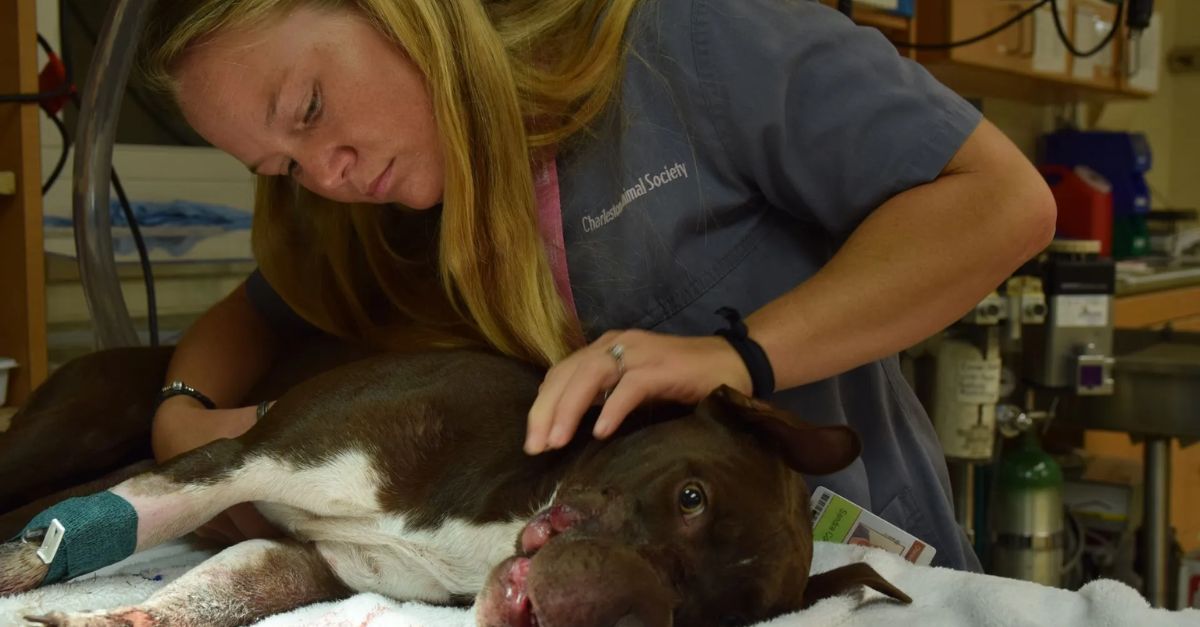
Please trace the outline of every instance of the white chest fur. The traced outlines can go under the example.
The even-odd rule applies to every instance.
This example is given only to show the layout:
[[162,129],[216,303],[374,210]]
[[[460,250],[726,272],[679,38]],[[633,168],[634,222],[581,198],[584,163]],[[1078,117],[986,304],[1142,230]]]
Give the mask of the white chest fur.
[[514,544],[526,520],[478,525],[455,519],[444,520],[435,528],[415,529],[404,515],[384,513],[376,500],[381,481],[364,454],[349,451],[313,468],[298,469],[264,457],[246,464],[239,479],[274,483],[269,492],[279,497],[256,505],[272,521],[298,539],[313,542],[337,576],[353,590],[377,592],[397,599],[445,602],[453,595],[473,595],[481,589],[490,569],[513,552]]

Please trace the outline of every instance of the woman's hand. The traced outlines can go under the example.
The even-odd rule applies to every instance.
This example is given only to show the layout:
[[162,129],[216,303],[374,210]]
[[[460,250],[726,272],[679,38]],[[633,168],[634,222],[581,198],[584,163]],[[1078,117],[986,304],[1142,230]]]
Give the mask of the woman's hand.
[[534,454],[561,447],[571,440],[583,415],[591,405],[602,402],[603,408],[593,430],[595,437],[606,438],[615,431],[631,411],[646,401],[661,400],[690,404],[699,402],[723,383],[749,395],[751,387],[750,376],[740,356],[724,338],[717,336],[682,337],[637,330],[610,332],[552,367],[547,374],[529,415],[525,452]]
[[195,399],[180,395],[169,398],[161,404],[155,415],[152,430],[152,447],[156,460],[160,463],[218,439],[237,437],[249,430],[256,422],[256,407],[208,410]]
[[[255,424],[257,407],[209,410],[190,397],[177,396],[169,399],[161,405],[156,415],[153,427],[152,443],[156,460],[161,462],[204,445],[217,439],[238,437]],[[281,537],[282,532],[275,527],[250,503],[241,503],[226,510],[195,530],[196,535],[208,540],[230,545],[249,539]]]

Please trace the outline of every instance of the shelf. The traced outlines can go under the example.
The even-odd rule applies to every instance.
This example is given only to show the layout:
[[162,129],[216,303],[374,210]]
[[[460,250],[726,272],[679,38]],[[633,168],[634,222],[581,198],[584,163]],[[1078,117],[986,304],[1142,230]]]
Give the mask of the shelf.
[[949,87],[965,97],[996,97],[1038,104],[1057,104],[1083,101],[1100,102],[1116,100],[1138,100],[1148,98],[1154,94],[1104,87],[1071,77],[1055,76],[1040,76],[990,67],[954,61],[932,61],[923,63],[932,74]]

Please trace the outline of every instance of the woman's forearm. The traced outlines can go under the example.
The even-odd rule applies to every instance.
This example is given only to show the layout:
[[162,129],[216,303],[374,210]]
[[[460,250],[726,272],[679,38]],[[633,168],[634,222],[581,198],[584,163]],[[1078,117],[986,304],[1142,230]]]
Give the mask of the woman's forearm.
[[177,347],[167,371],[167,382],[179,379],[211,398],[220,410],[206,411],[199,402],[189,396],[175,396],[164,402],[156,413],[152,436],[152,445],[157,459],[166,459],[221,437],[235,437],[253,425],[255,417],[254,409],[237,407],[270,366],[276,349],[277,337],[249,301],[243,285],[202,315],[184,335]]
[[200,317],[181,338],[167,371],[167,380],[181,379],[210,397],[218,407],[232,407],[240,403],[269,367],[276,348],[276,335],[250,303],[243,284]]
[[764,347],[774,367],[778,390],[829,377],[907,348],[953,323],[1049,242],[1054,232],[1055,212],[1053,198],[1035,169],[1000,132],[985,122],[973,133],[939,179],[895,196],[867,217],[825,267],[804,283],[746,318],[750,333]]

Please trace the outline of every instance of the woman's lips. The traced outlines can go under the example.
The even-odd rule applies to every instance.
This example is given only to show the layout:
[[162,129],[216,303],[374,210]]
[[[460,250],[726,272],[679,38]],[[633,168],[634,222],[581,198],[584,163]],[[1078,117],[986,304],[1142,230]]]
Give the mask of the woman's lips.
[[387,192],[390,191],[393,179],[394,159],[388,162],[388,164],[384,171],[372,182],[368,191],[368,195],[377,200],[386,200]]

